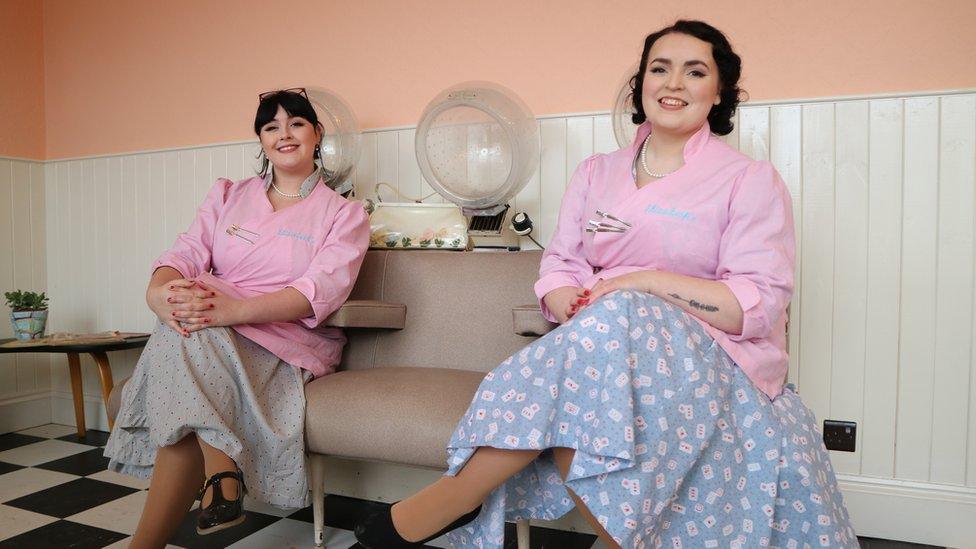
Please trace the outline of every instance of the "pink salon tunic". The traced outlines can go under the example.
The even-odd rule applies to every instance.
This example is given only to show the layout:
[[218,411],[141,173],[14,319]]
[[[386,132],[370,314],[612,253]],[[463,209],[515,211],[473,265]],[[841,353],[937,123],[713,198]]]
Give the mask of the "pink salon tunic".
[[[565,286],[591,288],[597,281],[640,270],[666,271],[725,283],[736,297],[743,311],[742,334],[729,334],[698,320],[758,388],[773,399],[781,393],[789,367],[786,346],[786,310],[793,292],[795,246],[791,199],[787,188],[771,164],[750,159],[711,134],[707,123],[684,145],[684,166],[672,174],[637,189],[632,169],[638,149],[651,130],[647,122],[639,127],[633,145],[609,154],[597,154],[582,162],[572,177],[561,205],[556,230],[543,256],[535,291],[540,300],[550,291]],[[586,233],[588,220],[605,221],[595,213],[598,209],[634,225],[624,233]],[[549,320],[555,319],[543,302],[543,313]]]
[[185,279],[200,281],[229,296],[243,299],[292,287],[307,297],[314,315],[296,321],[234,325],[234,330],[268,350],[285,362],[309,371],[316,377],[333,372],[340,360],[345,337],[340,329],[319,325],[349,297],[368,245],[369,228],[367,215],[359,203],[348,201],[323,184],[314,184],[303,201],[275,212],[266,195],[266,182],[259,176],[236,182],[220,178],[208,193],[189,229],[179,235],[174,245],[157,259],[152,269],[167,265],[180,272]]

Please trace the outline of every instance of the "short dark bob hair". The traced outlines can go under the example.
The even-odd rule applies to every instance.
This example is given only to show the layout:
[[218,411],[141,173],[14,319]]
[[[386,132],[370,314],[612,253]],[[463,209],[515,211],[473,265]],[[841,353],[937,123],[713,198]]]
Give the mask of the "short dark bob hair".
[[[308,98],[299,93],[281,90],[264,96],[260,101],[254,120],[254,133],[260,137],[261,128],[273,120],[277,113],[279,105],[290,117],[300,117],[306,120],[321,132],[322,126],[316,113]],[[269,160],[261,154],[262,164],[259,174],[263,176],[267,174],[269,167]],[[316,160],[320,159],[320,154],[317,149],[315,155]]]
[[663,36],[674,33],[685,34],[711,44],[713,57],[718,68],[720,89],[720,103],[712,107],[708,116],[708,121],[711,131],[718,135],[726,135],[732,132],[734,126],[732,119],[744,92],[738,86],[741,73],[741,58],[733,50],[726,36],[716,28],[704,22],[695,20],[679,20],[670,26],[650,34],[645,38],[643,50],[638,71],[630,80],[633,106],[636,112],[632,116],[633,124],[641,124],[647,119],[642,102],[642,94],[644,78],[647,68],[649,52],[655,42]]

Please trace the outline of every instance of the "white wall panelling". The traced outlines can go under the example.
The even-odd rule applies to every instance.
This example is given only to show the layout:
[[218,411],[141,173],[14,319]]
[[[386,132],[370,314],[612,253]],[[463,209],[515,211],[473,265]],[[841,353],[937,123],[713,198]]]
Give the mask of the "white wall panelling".
[[[0,158],[0,293],[16,289],[38,291],[47,291],[47,272],[44,252],[46,239],[44,163]],[[28,427],[49,422],[51,417],[49,399],[51,380],[48,355],[29,353],[19,354],[0,354],[0,432]],[[5,299],[0,301],[0,338],[13,337]]]
[[905,129],[904,139],[903,206],[902,244],[901,329],[897,402],[895,468],[895,477],[916,480],[928,480],[929,464],[932,426],[933,382],[936,335],[936,315],[938,196],[939,99],[930,97],[906,99],[903,122]]
[[[973,376],[970,366],[973,321],[974,239],[974,151],[976,147],[976,96],[944,97],[940,103],[938,158],[937,248],[936,315],[936,333],[934,370],[932,374],[932,437],[928,462],[928,479],[934,482],[959,485],[966,482],[967,435],[976,439],[976,424],[965,422],[968,416],[958,403],[969,401],[970,408],[976,406],[976,401],[969,400],[970,388],[965,381]],[[976,470],[970,470],[971,476],[976,476]]]
[[[849,419],[861,425],[863,421],[862,399],[864,380],[864,335],[866,318],[865,293],[867,274],[867,235],[868,173],[869,105],[864,101],[837,103],[834,110],[835,120],[835,196],[833,253],[834,259],[833,279],[834,299],[832,310],[830,358],[832,366],[829,377],[830,409],[831,417]],[[832,458],[835,467],[844,471],[857,471],[860,464],[860,453],[836,452]],[[857,439],[858,446],[863,436]]]
[[[976,494],[976,370],[971,342],[976,334],[974,292],[974,210],[976,199],[976,93],[962,93],[750,104],[740,108],[735,132],[724,140],[755,158],[771,160],[792,193],[797,242],[797,287],[791,307],[790,377],[818,417],[858,421],[858,452],[833,454],[835,467],[851,481],[848,497],[857,505],[860,489],[873,478],[913,482],[913,491],[939,485]],[[15,168],[16,162],[0,161],[0,209],[23,218],[27,211],[8,204],[31,193],[32,249],[40,250],[36,236],[47,242],[47,286],[52,296],[52,328],[59,330],[150,330],[154,321],[142,301],[150,261],[188,225],[198,204],[218,176],[237,178],[253,173],[257,148],[252,142],[169,151],[51,162]],[[513,204],[536,220],[536,237],[545,244],[554,231],[560,200],[577,163],[591,154],[616,149],[609,114],[541,117],[540,168]],[[359,196],[375,198],[374,185],[382,181],[411,196],[430,194],[431,188],[421,177],[415,160],[413,128],[366,131],[354,180]],[[0,368],[3,387],[46,387],[50,383],[33,368]],[[15,279],[45,283],[44,263],[35,257],[29,267],[0,268],[0,283]],[[12,221],[0,229],[0,258],[10,256],[26,242],[11,234]],[[136,352],[113,355],[117,379],[131,371]],[[68,391],[66,369],[54,367],[53,389],[63,395]],[[86,392],[97,398],[99,387],[92,367],[86,366]],[[56,419],[71,422],[71,407],[55,406]],[[389,190],[379,191],[384,200],[396,200]],[[24,176],[32,182],[14,190]]]
[[877,477],[893,477],[894,463],[898,377],[899,341],[901,332],[900,315],[902,212],[903,100],[890,99],[870,102],[869,185],[867,262],[868,266],[864,373],[865,382],[863,395],[864,417],[860,430],[861,471],[863,475]]

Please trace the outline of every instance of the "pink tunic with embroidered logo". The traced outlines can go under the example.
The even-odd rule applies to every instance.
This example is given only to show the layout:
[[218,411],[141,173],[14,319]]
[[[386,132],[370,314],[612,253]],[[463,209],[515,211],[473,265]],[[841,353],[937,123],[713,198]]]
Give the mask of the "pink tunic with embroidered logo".
[[234,330],[265,348],[287,363],[308,370],[316,377],[333,372],[340,359],[345,337],[340,329],[318,326],[349,297],[368,245],[369,228],[367,215],[359,203],[348,201],[319,181],[301,202],[275,212],[266,195],[264,180],[258,176],[238,182],[220,178],[208,193],[189,229],[179,235],[175,244],[154,263],[153,270],[165,265],[178,270],[185,278],[213,286],[226,295],[237,298],[247,298],[292,287],[302,293],[312,306],[313,315],[296,321],[234,325]]
[[[633,159],[651,127],[646,123],[639,127],[635,142],[630,147],[608,154],[597,154],[582,162],[572,177],[562,202],[557,228],[543,256],[535,291],[540,300],[549,292],[562,286],[592,287],[597,281],[640,270],[660,270],[721,282],[728,286],[743,309],[742,334],[729,334],[698,320],[760,390],[773,398],[781,393],[789,367],[786,346],[786,310],[793,292],[795,246],[791,200],[788,190],[771,164],[750,159],[711,134],[707,122],[684,146],[685,165],[674,173],[637,189],[632,172]],[[586,233],[587,221],[600,220],[597,209],[634,225],[624,233]],[[555,319],[543,302],[543,313],[549,320]]]

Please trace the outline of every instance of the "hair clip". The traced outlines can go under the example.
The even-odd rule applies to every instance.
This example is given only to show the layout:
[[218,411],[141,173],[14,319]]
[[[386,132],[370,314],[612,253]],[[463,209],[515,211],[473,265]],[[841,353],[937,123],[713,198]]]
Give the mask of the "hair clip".
[[260,234],[257,233],[244,228],[236,224],[231,224],[226,230],[227,234],[240,238],[248,242],[253,245],[255,242],[249,238],[237,233],[239,232],[243,232],[251,234],[255,238],[260,237]]
[[633,227],[631,224],[601,210],[596,210],[596,214],[602,219],[598,220],[589,220],[585,231],[590,233],[605,232],[622,233]]
[[596,210],[596,214],[604,218],[609,219],[613,221],[616,221],[624,225],[628,228],[632,228],[632,224],[626,221],[620,219],[610,214],[600,210]]

